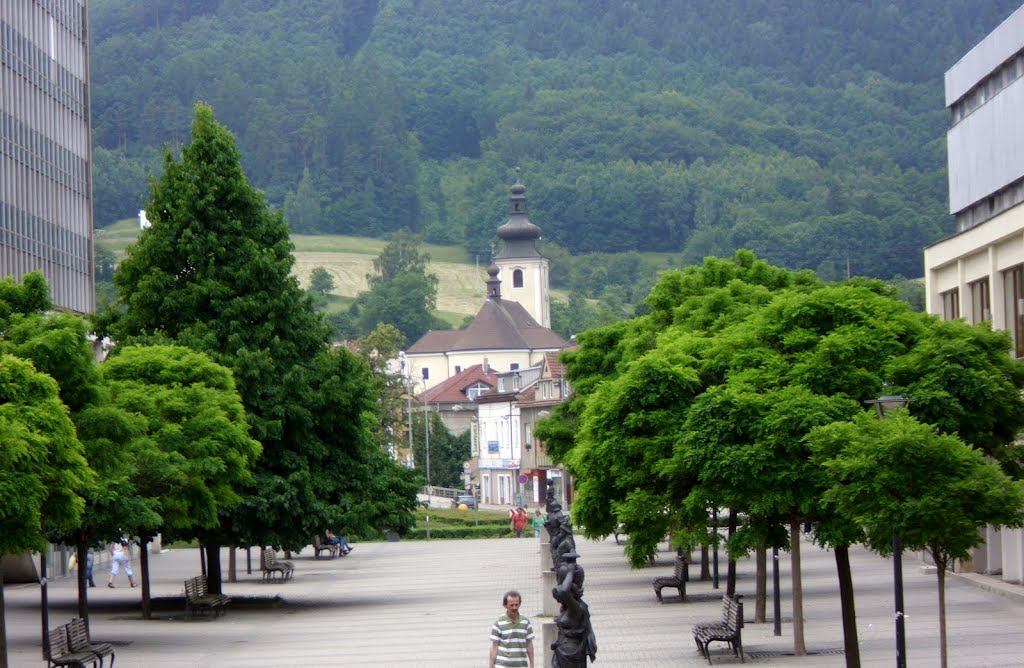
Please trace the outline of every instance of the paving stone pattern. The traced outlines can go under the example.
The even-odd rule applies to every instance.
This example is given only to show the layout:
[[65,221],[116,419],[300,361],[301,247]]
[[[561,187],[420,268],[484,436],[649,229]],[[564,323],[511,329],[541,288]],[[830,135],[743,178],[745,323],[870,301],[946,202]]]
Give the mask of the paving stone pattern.
[[[523,612],[534,620],[539,634],[543,604],[537,540],[527,539],[361,543],[349,557],[315,560],[310,547],[295,556],[295,578],[286,582],[264,583],[257,571],[223,587],[236,601],[225,617],[185,620],[183,606],[159,606],[152,621],[142,621],[138,606],[141,589],[99,587],[89,590],[93,640],[115,644],[119,668],[177,666],[409,666],[467,668],[486,666],[490,625],[501,613],[501,594],[514,587],[523,594]],[[650,583],[654,577],[671,574],[674,552],[663,547],[653,567],[631,571],[614,541],[576,540],[586,574],[585,593],[598,643],[598,668],[706,666],[690,634],[693,623],[719,617],[725,584],[725,561],[721,565],[721,590],[713,591],[710,582],[690,581],[687,602],[658,604]],[[806,542],[802,543],[807,657],[793,657],[788,554],[779,555],[783,582],[783,636],[772,636],[772,623],[753,624],[754,561],[741,561],[737,589],[746,596],[743,638],[748,664],[786,666],[843,666],[842,635],[833,555]],[[987,590],[968,578],[951,576],[947,583],[950,666],[1024,666],[1024,588],[975,575]],[[852,559],[863,667],[894,664],[891,562],[855,548]],[[938,666],[937,582],[912,554],[904,556],[909,665]],[[6,586],[7,630],[10,666],[42,666],[38,585]],[[200,572],[197,550],[175,550],[152,556],[153,597],[181,596],[183,580]],[[67,579],[50,582],[50,626],[66,622],[76,614],[74,581]],[[723,644],[712,644],[714,665],[739,665]],[[97,568],[96,581],[105,582],[105,573]]]

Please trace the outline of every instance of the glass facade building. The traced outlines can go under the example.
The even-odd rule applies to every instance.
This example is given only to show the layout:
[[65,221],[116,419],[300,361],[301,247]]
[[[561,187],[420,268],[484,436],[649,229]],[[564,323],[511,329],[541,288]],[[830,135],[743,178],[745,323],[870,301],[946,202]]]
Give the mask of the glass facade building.
[[0,0],[0,275],[19,279],[29,271],[41,270],[48,280],[55,307],[83,314],[95,311],[93,247],[87,0]]

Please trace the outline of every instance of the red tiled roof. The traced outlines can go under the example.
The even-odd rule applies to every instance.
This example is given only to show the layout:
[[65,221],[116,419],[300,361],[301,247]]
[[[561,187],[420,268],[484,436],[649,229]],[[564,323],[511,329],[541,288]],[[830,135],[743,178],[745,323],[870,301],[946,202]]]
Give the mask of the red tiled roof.
[[465,393],[466,389],[478,382],[486,383],[492,390],[497,386],[497,375],[493,372],[485,372],[481,363],[469,367],[425,392],[417,395],[418,399],[432,403],[458,403],[471,401]]

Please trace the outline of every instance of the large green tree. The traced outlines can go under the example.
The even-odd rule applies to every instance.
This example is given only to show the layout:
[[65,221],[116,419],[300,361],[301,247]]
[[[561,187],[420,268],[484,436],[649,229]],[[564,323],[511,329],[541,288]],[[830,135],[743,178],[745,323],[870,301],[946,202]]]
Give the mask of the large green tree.
[[882,421],[867,413],[854,421],[826,425],[813,430],[806,439],[832,481],[822,500],[864,527],[868,547],[883,555],[892,555],[894,534],[906,549],[927,551],[936,566],[941,667],[947,665],[945,578],[954,561],[970,559],[970,550],[982,542],[980,529],[985,525],[1014,526],[1024,525],[1024,486],[1006,475],[979,450],[971,447],[955,436],[939,434],[934,427],[920,423],[902,410]]
[[[78,524],[84,505],[83,495],[93,483],[93,474],[87,464],[67,408],[60,400],[56,382],[48,376],[35,370],[31,363],[8,354],[0,354],[0,554],[14,554],[45,549],[44,530],[71,529]],[[7,656],[2,583],[0,581],[0,666],[7,667]],[[0,292],[5,292],[10,279],[5,278]]]
[[[226,513],[207,539],[212,587],[219,588],[219,544],[253,544],[302,545],[346,509],[341,499],[360,496],[370,482],[338,465],[339,459],[378,466],[362,459],[368,451],[355,444],[364,442],[365,422],[355,421],[345,430],[334,424],[335,416],[314,411],[314,388],[331,368],[320,361],[327,351],[328,330],[290,273],[294,262],[287,228],[279,212],[271,211],[261,193],[248,184],[232,134],[216,121],[209,105],[196,104],[190,142],[181,150],[180,161],[168,150],[162,175],[151,182],[151,197],[147,210],[153,224],[130,249],[114,276],[121,302],[99,319],[100,330],[109,330],[119,342],[169,340],[203,351],[233,372],[254,438],[264,446],[251,484],[242,491],[243,501]],[[356,375],[337,378],[346,391],[336,395],[362,406],[372,385]],[[397,467],[377,466],[385,478],[398,474]],[[382,516],[370,514],[363,521],[376,523]],[[383,513],[383,518],[393,522],[394,515]]]
[[[574,516],[593,534],[604,535],[620,522],[632,529],[627,552],[636,565],[651,552],[670,521],[693,521],[708,504],[748,512],[752,524],[730,545],[733,554],[779,534],[769,525],[783,521],[789,528],[795,575],[798,571],[798,521],[815,520],[818,540],[835,549],[843,599],[844,635],[854,657],[856,642],[848,548],[863,537],[853,519],[827,510],[820,501],[829,479],[812,460],[803,436],[816,426],[850,418],[861,411],[862,402],[887,390],[922,395],[921,413],[942,409],[949,414],[941,429],[965,434],[992,456],[1007,464],[1015,460],[1011,437],[1023,427],[1020,366],[1009,358],[1006,335],[916,314],[882,282],[854,279],[841,286],[826,286],[803,274],[789,274],[741,251],[731,261],[708,259],[701,268],[666,273],[647,299],[648,315],[579,336],[580,348],[564,357],[577,394],[538,429],[556,457],[566,462],[578,478]],[[794,629],[795,651],[803,651],[801,629]],[[794,605],[799,607],[799,590],[794,582]]]

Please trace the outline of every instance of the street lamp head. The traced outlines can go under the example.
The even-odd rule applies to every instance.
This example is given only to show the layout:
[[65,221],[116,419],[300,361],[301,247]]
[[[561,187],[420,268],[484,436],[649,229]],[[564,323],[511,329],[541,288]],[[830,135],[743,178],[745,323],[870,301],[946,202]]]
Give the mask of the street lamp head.
[[875,406],[878,417],[883,418],[888,411],[900,408],[905,408],[911,401],[911,399],[898,395],[886,395],[873,400],[863,402]]

